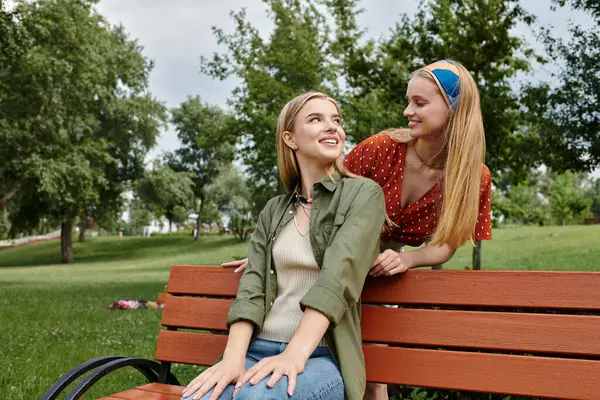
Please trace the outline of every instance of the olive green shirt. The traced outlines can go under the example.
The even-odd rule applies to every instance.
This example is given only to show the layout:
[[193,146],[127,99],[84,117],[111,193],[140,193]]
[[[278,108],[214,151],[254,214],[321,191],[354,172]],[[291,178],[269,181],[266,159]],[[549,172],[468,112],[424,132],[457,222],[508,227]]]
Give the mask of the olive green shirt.
[[[379,251],[379,240],[385,217],[384,195],[381,188],[368,178],[344,178],[337,172],[313,186],[313,198],[309,234],[313,253],[321,271],[316,283],[301,300],[299,306],[303,310],[307,307],[317,310],[327,317],[331,323],[324,337],[334,359],[340,368],[348,400],[362,400],[365,392],[366,379],[360,323],[360,297],[366,277]],[[272,260],[272,246],[282,228],[295,216],[295,191],[270,200],[260,214],[257,226],[250,239],[248,251],[248,264],[240,281],[236,299],[230,309],[227,322],[228,329],[233,323],[242,320],[252,321],[255,325],[254,338],[260,331],[266,316],[269,312],[277,295],[277,271]]]

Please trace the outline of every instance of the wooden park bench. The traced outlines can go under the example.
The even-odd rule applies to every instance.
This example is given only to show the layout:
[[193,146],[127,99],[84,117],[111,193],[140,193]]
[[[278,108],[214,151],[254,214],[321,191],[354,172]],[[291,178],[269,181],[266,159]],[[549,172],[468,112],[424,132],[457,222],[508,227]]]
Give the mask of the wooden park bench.
[[[363,292],[362,329],[368,381],[431,388],[540,397],[600,400],[600,273],[578,272],[452,271],[412,270],[402,275],[390,278],[376,278],[368,281]],[[209,366],[219,357],[226,343],[225,322],[229,307],[236,293],[239,277],[229,268],[199,266],[172,266],[168,285],[168,293],[161,323],[166,329],[159,331],[155,361],[121,357],[103,357],[92,360],[68,372],[41,399],[55,399],[70,384],[83,377],[65,398],[76,399],[109,372],[128,366],[136,368],[148,378],[149,384],[115,394],[103,399],[179,400],[185,382],[179,382],[170,372],[171,362]],[[368,304],[398,304],[399,308],[372,307]],[[200,332],[177,331],[181,328],[191,328]]]

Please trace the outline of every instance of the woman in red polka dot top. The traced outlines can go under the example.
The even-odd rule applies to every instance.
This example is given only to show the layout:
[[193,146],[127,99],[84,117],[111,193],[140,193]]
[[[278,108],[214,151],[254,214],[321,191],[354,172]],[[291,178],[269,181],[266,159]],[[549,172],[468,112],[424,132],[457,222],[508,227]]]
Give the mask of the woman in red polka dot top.
[[[410,268],[438,265],[448,261],[459,247],[470,240],[491,240],[491,178],[489,170],[483,163],[485,155],[485,139],[478,90],[469,72],[457,62],[444,60],[429,65],[414,72],[408,84],[406,95],[408,103],[403,115],[408,118],[408,129],[394,130],[380,133],[360,143],[345,158],[346,165],[351,172],[373,179],[383,188],[387,214],[393,226],[381,234],[381,252],[370,271],[372,276],[392,275],[404,272]],[[383,400],[388,398],[387,384],[367,383],[366,400]],[[419,246],[429,240],[428,245],[403,253],[403,246]]]
[[[382,251],[370,272],[374,276],[399,274],[411,268],[441,264],[449,260],[457,249],[469,240],[491,240],[491,178],[489,170],[483,163],[485,155],[485,139],[478,92],[475,82],[466,68],[455,61],[442,60],[420,69],[412,74],[406,93],[408,104],[404,112],[409,121],[407,129],[379,133],[359,144],[346,157],[345,164],[353,173],[373,179],[384,189],[387,213],[394,226],[382,234]],[[429,239],[430,243],[416,250],[401,252],[404,245],[419,246]]]
[[[406,91],[408,104],[403,115],[408,118],[408,128],[380,133],[360,143],[346,157],[346,166],[356,174],[371,178],[384,189],[387,213],[394,226],[381,235],[382,251],[371,270],[373,276],[398,274],[412,268],[441,264],[449,260],[457,249],[470,240],[488,240],[492,239],[491,210],[491,178],[489,169],[483,164],[485,156],[485,138],[478,91],[475,82],[466,68],[455,61],[442,60],[413,72]],[[416,250],[401,252],[404,245],[419,246],[429,239],[430,243]]]

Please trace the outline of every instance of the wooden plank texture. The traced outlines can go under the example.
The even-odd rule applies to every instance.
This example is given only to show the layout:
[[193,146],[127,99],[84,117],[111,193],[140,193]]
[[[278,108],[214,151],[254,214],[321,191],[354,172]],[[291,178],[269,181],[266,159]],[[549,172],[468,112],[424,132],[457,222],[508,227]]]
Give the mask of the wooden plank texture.
[[366,345],[363,349],[365,356],[368,381],[447,389],[551,398],[559,398],[585,400],[598,400],[598,378],[600,374],[600,361],[564,359],[558,358],[517,356],[509,355],[430,350],[393,347],[370,346]]
[[536,353],[591,355],[600,357],[600,316],[486,312],[443,310],[402,309],[362,306],[361,322],[363,341],[380,343],[405,344],[420,346],[485,349]]
[[137,387],[136,389],[159,393],[169,394],[181,396],[185,387],[185,386],[170,385],[166,384],[158,383],[150,383],[145,385]]
[[170,385],[158,383],[151,383],[142,386],[115,394],[108,397],[104,397],[98,400],[112,400],[135,399],[166,400],[180,399],[185,387],[183,386]]
[[575,309],[584,310],[600,310],[600,297],[598,289],[600,285],[600,273],[576,272],[505,271],[456,271],[411,270],[399,276],[368,279],[362,294],[362,302],[382,304],[408,304],[520,308]]
[[[404,274],[391,277],[368,279],[362,297],[363,302],[378,304],[408,304],[485,307],[569,309],[590,310],[600,310],[600,296],[597,291],[600,286],[600,273],[577,272],[503,271],[451,271],[411,270]],[[240,274],[234,274],[233,269],[216,266],[172,266],[168,289],[168,293],[212,296],[235,297]]]
[[186,294],[195,295],[214,296],[235,297],[241,274],[235,274],[233,268],[225,268],[218,266],[171,266],[170,275],[168,285],[168,293],[175,294]]
[[161,321],[161,325],[181,328],[185,328],[215,330],[225,331],[228,312],[233,300],[229,299],[199,298],[183,297],[168,295],[166,301]]
[[152,392],[145,390],[141,390],[138,388],[132,389],[111,395],[108,399],[131,400],[181,400],[181,395],[173,394],[168,394],[157,392]]
[[[545,397],[596,400],[598,391],[597,378],[600,374],[600,361],[547,357],[506,355],[474,352],[447,351],[363,345],[365,357],[368,381],[448,389]],[[167,331],[160,331],[156,358],[160,360],[201,365],[211,365],[223,351],[226,344],[226,336]]]
[[[600,356],[600,316],[486,312],[443,310],[403,309],[363,306],[361,327],[364,341],[381,343],[458,348],[466,348],[545,353],[591,355]],[[226,318],[232,300],[224,299],[199,298],[168,296],[161,323],[166,326],[219,331],[226,331]]]
[[155,354],[155,360],[207,366],[213,365],[222,353],[225,348],[227,341],[227,335],[215,335],[198,333],[170,331],[163,330],[159,332],[157,347]]

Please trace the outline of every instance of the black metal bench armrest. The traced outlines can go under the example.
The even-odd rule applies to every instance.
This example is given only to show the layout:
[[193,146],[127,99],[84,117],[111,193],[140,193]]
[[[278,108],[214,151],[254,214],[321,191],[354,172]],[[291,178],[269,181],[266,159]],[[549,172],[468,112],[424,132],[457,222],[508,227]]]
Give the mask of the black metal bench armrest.
[[106,356],[104,357],[100,357],[89,360],[72,369],[59,378],[52,386],[41,398],[41,400],[56,400],[62,391],[81,376],[100,366],[116,360],[126,358],[122,356]]
[[[146,377],[150,383],[158,381],[158,376],[160,368],[160,364],[155,361],[145,359],[133,358],[122,358],[103,364],[94,370],[84,378],[76,386],[65,398],[65,400],[74,400],[78,399],[91,387],[98,381],[111,372],[115,370],[130,366],[135,368],[141,372]],[[167,377],[167,384],[180,385],[179,381],[175,377],[171,372]]]

